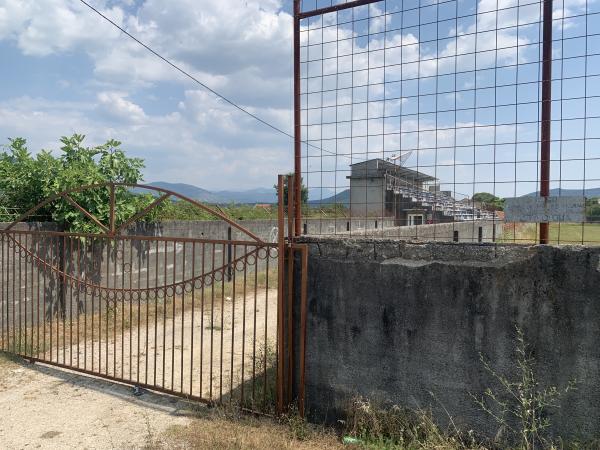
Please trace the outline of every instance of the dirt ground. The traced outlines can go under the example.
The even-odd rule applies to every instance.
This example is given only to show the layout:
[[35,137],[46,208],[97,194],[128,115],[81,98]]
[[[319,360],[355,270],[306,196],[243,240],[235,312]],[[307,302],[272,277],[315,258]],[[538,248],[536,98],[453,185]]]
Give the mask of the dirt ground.
[[22,360],[8,360],[0,356],[0,449],[189,449],[332,449],[342,448],[336,436],[320,431],[300,430],[305,439],[299,440],[290,424],[279,424],[270,419],[260,419],[245,415],[230,416],[221,410],[150,392],[136,397],[130,387],[39,364],[32,365]]
[[141,448],[174,425],[184,426],[188,424],[192,405],[169,397],[148,392],[139,397],[133,396],[132,388],[80,375],[72,372],[41,365],[2,360],[0,370],[0,408],[2,415],[0,422],[0,447],[6,449],[44,448],[51,449],[118,449]]
[[[262,420],[237,414],[233,417],[220,408],[209,408],[201,404],[147,391],[140,396],[134,396],[132,387],[41,364],[33,364],[18,358],[10,360],[0,356],[0,449],[159,449],[218,448],[245,449],[338,448],[338,441],[331,435],[315,434],[314,439],[297,440],[290,424],[281,424],[269,419]],[[247,382],[251,379],[254,343],[259,349],[276,336],[276,291],[269,291],[269,304],[258,303],[255,310],[254,296],[238,297],[235,302],[229,301],[215,306],[214,311],[195,311],[193,323],[191,311],[179,311],[165,322],[159,321],[154,340],[154,327],[149,328],[147,348],[145,326],[126,328],[122,339],[108,340],[97,339],[64,348],[65,362],[78,360],[89,369],[93,360],[96,371],[101,362],[104,369],[108,355],[108,375],[125,373],[136,380],[138,354],[140,361],[140,380],[145,382],[146,372],[154,379],[153,356],[146,370],[146,355],[166,354],[165,387],[189,393],[190,381],[194,393],[210,398],[211,380],[214,399],[221,392],[221,375],[225,400],[230,389],[238,390],[242,379]],[[162,385],[162,357],[156,363],[157,384]],[[63,349],[59,344],[60,352],[53,351],[54,361],[62,362]],[[195,336],[194,352],[190,348],[192,328]],[[181,358],[184,362],[183,387],[181,381]],[[245,373],[241,376],[242,360],[245,364]],[[306,434],[304,426],[300,425],[301,434]],[[211,334],[213,339],[212,360],[211,355]],[[101,348],[103,357],[96,356]],[[258,294],[264,299],[266,291]]]
[[[74,372],[40,364],[31,364],[20,359],[9,360],[0,356],[0,449],[50,448],[65,449],[187,448],[196,446],[181,437],[200,420],[208,420],[214,428],[214,419],[199,418],[199,414],[207,414],[205,406],[168,396],[145,391],[142,396],[134,396],[132,387],[82,375]],[[222,375],[224,396],[251,376],[253,346],[261,347],[274,336],[276,319],[276,291],[270,291],[269,306],[259,304],[254,312],[254,296],[224,304],[223,315],[216,307],[214,313],[204,312],[203,322],[201,312],[195,312],[193,325],[191,312],[179,312],[163,325],[159,321],[156,343],[153,330],[149,330],[149,342],[146,348],[145,327],[126,329],[123,340],[108,343],[108,374],[128,373],[130,351],[137,371],[137,356],[140,355],[140,380],[146,377],[145,356],[156,351],[176,360],[172,371],[169,359],[165,369],[165,387],[189,393],[188,385],[194,386],[193,394],[199,395],[202,381],[202,396],[209,398],[212,379],[213,398],[219,394]],[[90,368],[92,347],[106,349],[106,340],[90,341],[65,349],[66,360],[78,358]],[[282,435],[281,447],[278,443],[274,448],[297,448],[280,429],[275,435]],[[232,447],[226,442],[222,448],[239,448],[235,429],[227,435],[232,439]],[[162,380],[162,359],[157,360],[157,380]],[[247,435],[250,443],[257,438],[254,433],[240,430],[241,436]],[[195,332],[195,351],[190,350],[191,329]],[[213,337],[212,374],[210,370],[211,333]],[[180,363],[184,359],[184,381],[182,387]],[[148,364],[147,371],[154,378],[154,365]],[[243,378],[241,374],[242,360],[246,365]],[[192,440],[197,441],[197,433],[188,434]],[[175,337],[173,341],[173,323],[177,324]],[[271,429],[264,434],[270,439],[273,434]],[[203,345],[197,344],[201,334],[204,338]],[[212,313],[214,324],[212,328],[209,323]],[[139,336],[141,345],[138,354],[137,343]],[[201,361],[203,365],[202,375],[199,370]],[[181,328],[186,339],[181,340]],[[133,370],[132,380],[138,376]],[[224,344],[221,355],[221,338]]]

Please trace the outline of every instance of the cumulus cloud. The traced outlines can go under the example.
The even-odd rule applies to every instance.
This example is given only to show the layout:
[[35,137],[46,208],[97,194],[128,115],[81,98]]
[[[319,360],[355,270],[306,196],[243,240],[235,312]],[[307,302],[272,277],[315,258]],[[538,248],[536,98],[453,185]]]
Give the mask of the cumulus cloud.
[[[281,10],[283,4],[279,0],[259,1],[224,0],[203,2],[188,0],[171,0],[167,9],[163,1],[147,0],[132,12],[128,7],[133,3],[126,1],[109,2],[98,0],[91,3],[115,22],[204,82],[222,90],[226,94],[258,106],[275,101],[280,106],[289,101],[289,78],[291,67],[291,46],[283,43],[291,42],[292,17]],[[25,55],[39,56],[76,51],[87,53],[93,62],[95,72],[101,82],[144,87],[160,81],[187,82],[184,77],[132,41],[79,2],[67,0],[52,0],[41,2],[34,0],[4,0],[0,4],[0,38],[15,42]],[[269,88],[269,83],[275,83],[278,89]],[[248,81],[253,83],[254,89],[248,89]],[[263,94],[270,93],[268,100]]]
[[141,123],[145,121],[147,117],[143,109],[138,105],[130,101],[126,98],[128,94],[117,92],[102,92],[98,94],[98,106],[100,110],[119,120],[135,123]]
[[[118,138],[135,154],[147,159],[147,180],[175,179],[214,188],[232,188],[227,180],[235,179],[239,187],[253,187],[272,184],[273,173],[288,171],[291,163],[291,142],[215,97],[143,49],[77,1],[53,0],[42,2],[31,0],[1,0],[0,5],[0,40],[10,41],[27,57],[43,57],[51,55],[87,55],[94,77],[86,83],[86,92],[99,90],[84,101],[66,103],[22,96],[0,102],[1,132],[6,136],[29,136],[32,149],[51,148],[60,135],[82,131],[94,144],[110,138]],[[117,23],[203,82],[284,130],[292,130],[291,103],[291,43],[292,25],[291,16],[282,11],[282,1],[232,0],[209,1],[173,0],[166,9],[164,2],[151,0],[140,3],[123,0],[97,0],[90,2]],[[148,103],[139,100],[150,97],[149,92],[153,94],[150,103],[161,104],[158,110],[147,111]],[[72,92],[74,84],[66,77],[62,86]],[[170,86],[168,103],[163,90],[166,84]]]
[[[102,92],[94,102],[58,102],[37,98],[21,97],[0,103],[0,129],[4,143],[7,137],[27,136],[32,152],[41,149],[56,150],[58,146],[58,137],[76,132],[86,134],[89,145],[98,144],[113,138],[119,139],[131,155],[144,158],[147,164],[146,179],[150,181],[165,179],[191,183],[217,189],[232,188],[231,180],[236,180],[235,187],[244,188],[271,185],[275,171],[284,172],[290,167],[291,147],[288,139],[273,137],[272,133],[259,129],[253,129],[249,119],[201,91],[188,91],[178,109],[161,115],[149,114],[129,99],[121,92]],[[33,122],[36,126],[35,134],[30,131]]]
[[[113,41],[119,36],[119,32],[113,27],[107,23],[101,23],[89,14],[89,10],[79,2],[71,2],[64,0],[52,0],[41,2],[34,0],[4,0],[0,6],[0,39],[8,39],[16,42],[25,55],[44,56],[54,53],[70,51],[76,49],[84,49],[88,51],[102,47],[107,42]],[[124,13],[120,7],[116,6],[107,8],[104,1],[97,4],[103,13],[119,24],[123,23]]]

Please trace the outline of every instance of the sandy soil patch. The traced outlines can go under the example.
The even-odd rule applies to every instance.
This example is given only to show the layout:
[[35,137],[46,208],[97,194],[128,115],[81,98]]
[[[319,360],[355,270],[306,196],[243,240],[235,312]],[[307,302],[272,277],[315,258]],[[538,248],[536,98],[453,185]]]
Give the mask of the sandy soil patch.
[[138,397],[134,396],[131,387],[117,384],[38,364],[34,365],[24,362],[2,361],[0,371],[0,408],[2,415],[0,422],[0,447],[7,449],[117,449],[142,448],[162,434],[170,427],[187,425],[195,405],[170,397],[148,392]]

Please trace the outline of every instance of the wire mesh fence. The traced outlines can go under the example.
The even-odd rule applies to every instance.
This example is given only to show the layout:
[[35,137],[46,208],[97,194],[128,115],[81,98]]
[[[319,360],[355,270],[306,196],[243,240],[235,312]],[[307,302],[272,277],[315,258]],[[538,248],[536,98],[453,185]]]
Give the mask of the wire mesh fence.
[[[296,15],[300,42],[297,48],[302,174],[308,193],[305,214],[322,211],[321,216],[347,223],[346,231],[333,226],[334,233],[367,234],[449,240],[464,240],[531,243],[540,240],[540,223],[505,211],[506,198],[526,198],[522,206],[528,209],[527,197],[539,197],[545,181],[549,197],[563,197],[581,210],[574,220],[568,210],[551,218],[548,243],[600,244],[600,0],[546,2],[525,0],[456,0],[446,1],[388,0],[384,1],[302,1]],[[544,4],[552,8],[544,36]],[[551,156],[545,160],[542,152],[545,141]],[[544,73],[545,57],[552,74]],[[542,175],[545,161],[550,177]]]

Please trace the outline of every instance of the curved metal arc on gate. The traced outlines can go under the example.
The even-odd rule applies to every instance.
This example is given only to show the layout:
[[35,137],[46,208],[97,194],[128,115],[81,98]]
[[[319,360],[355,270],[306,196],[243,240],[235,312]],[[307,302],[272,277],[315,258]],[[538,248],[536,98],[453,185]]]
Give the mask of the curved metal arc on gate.
[[[170,190],[149,185],[140,184],[118,183],[112,183],[108,182],[98,184],[86,185],[71,189],[52,195],[23,214],[4,229],[9,230],[45,206],[59,199],[63,198],[85,216],[97,225],[109,236],[114,236],[120,234],[125,228],[146,215],[155,208],[171,197],[175,197],[187,202],[221,219],[233,227],[245,234],[253,240],[260,244],[266,244],[263,240],[247,229],[234,221],[222,212],[212,208],[188,197]],[[115,227],[114,218],[116,203],[115,194],[114,196],[115,187],[134,188],[138,188],[162,193],[162,195],[148,206],[135,214],[124,222]],[[70,194],[82,192],[88,190],[99,189],[107,186],[110,190],[110,223],[108,227],[92,214],[80,205],[72,198]]]
[[[225,271],[231,267],[238,271],[237,264],[243,261],[245,265],[248,264],[248,257],[255,255],[255,265],[259,259],[271,258],[269,251],[276,248],[269,244],[263,246],[259,244],[254,250],[252,250],[224,265],[195,277],[166,285],[153,287],[137,288],[112,288],[103,286],[85,281],[78,278],[61,270],[57,267],[49,263],[28,249],[11,235],[7,234],[8,238],[13,241],[15,245],[36,261],[37,264],[45,269],[56,272],[59,276],[63,277],[71,283],[75,283],[80,286],[94,290],[114,292],[115,293],[128,294],[144,292],[154,292],[165,291],[165,296],[172,296],[166,294],[171,289],[173,293],[172,295],[176,295],[176,289],[181,286],[183,291],[185,291],[185,286],[189,284],[195,285],[196,281],[202,280],[202,285],[205,285],[204,280],[208,275],[214,280],[217,273],[221,273],[225,277]],[[266,253],[264,258],[260,258],[259,251],[264,248]]]

